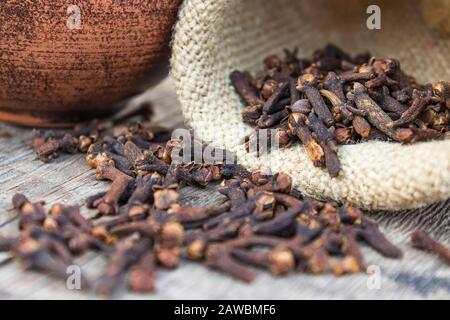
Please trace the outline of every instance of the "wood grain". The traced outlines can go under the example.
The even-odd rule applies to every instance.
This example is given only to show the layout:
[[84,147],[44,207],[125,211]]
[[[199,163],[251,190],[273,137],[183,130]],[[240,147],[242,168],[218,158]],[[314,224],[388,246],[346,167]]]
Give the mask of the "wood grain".
[[[240,283],[195,263],[185,262],[175,271],[160,271],[157,280],[157,293],[148,295],[130,294],[123,286],[114,298],[123,299],[420,299],[427,298],[450,299],[450,270],[435,257],[409,248],[409,232],[417,228],[432,232],[433,236],[450,244],[449,230],[450,226],[450,200],[419,210],[399,212],[375,212],[370,214],[379,222],[389,238],[403,249],[405,254],[402,260],[393,260],[382,257],[367,248],[363,248],[367,263],[381,268],[381,286],[379,290],[366,286],[370,277],[364,273],[338,278],[331,275],[315,276],[295,273],[283,278],[274,278],[265,272],[259,272],[256,281],[250,285]],[[42,197],[50,204],[55,202],[82,203],[85,197],[105,189],[108,184],[94,180],[94,172],[89,170],[82,156],[64,156],[54,163],[46,164],[34,160],[34,155],[28,145],[31,131],[0,124],[0,130],[9,130],[14,136],[8,139],[0,139],[0,234],[14,234],[17,227],[16,214],[11,208],[11,197],[16,192],[23,192],[35,201]],[[0,254],[0,299],[97,299],[93,292],[69,291],[63,282],[38,273],[30,272],[23,273],[15,263],[5,262],[7,254]],[[156,106],[156,123],[160,125],[180,127],[184,124],[170,79],[130,103],[135,104],[141,100],[151,100]],[[193,188],[185,188],[182,192],[182,201],[197,205],[211,204],[224,201],[223,195]],[[76,261],[86,276],[95,280],[101,274],[106,258],[90,252]],[[83,214],[92,215],[92,211],[83,209]]]

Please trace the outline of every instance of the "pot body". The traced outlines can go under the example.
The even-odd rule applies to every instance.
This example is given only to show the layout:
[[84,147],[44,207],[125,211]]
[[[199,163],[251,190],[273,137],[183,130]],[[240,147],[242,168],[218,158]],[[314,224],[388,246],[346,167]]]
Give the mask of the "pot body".
[[7,0],[0,2],[0,120],[31,126],[53,126],[76,122],[92,117],[101,117],[114,112],[115,104],[141,91],[160,78],[167,64],[172,26],[176,19],[178,6],[181,0],[76,0]]

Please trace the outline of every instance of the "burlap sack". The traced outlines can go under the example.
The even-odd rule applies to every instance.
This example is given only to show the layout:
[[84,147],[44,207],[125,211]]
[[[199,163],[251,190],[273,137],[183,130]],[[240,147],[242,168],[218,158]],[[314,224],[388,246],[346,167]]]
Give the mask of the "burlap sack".
[[450,140],[404,145],[395,143],[373,142],[344,146],[339,149],[342,171],[338,178],[331,178],[325,170],[313,167],[301,145],[276,151],[259,158],[245,152],[241,143],[244,136],[252,132],[252,128],[243,123],[241,116],[242,103],[230,84],[229,75],[233,69],[248,70],[254,73],[260,71],[262,59],[270,53],[282,53],[282,48],[299,47],[301,56],[310,56],[314,50],[332,42],[351,52],[360,52],[368,50],[379,57],[392,56],[402,61],[402,68],[422,82],[431,82],[437,80],[449,80],[449,66],[450,46],[448,38],[436,36],[424,21],[420,2],[410,0],[377,2],[381,8],[382,30],[368,30],[366,26],[366,9],[371,2],[352,0],[348,1],[250,0],[185,0],[182,6],[173,41],[172,72],[175,79],[176,88],[188,126],[214,146],[226,148],[236,153],[239,163],[250,169],[271,168],[274,172],[282,171],[292,175],[296,186],[306,194],[317,198],[348,202],[359,207],[370,209],[404,209],[417,207],[450,197]]

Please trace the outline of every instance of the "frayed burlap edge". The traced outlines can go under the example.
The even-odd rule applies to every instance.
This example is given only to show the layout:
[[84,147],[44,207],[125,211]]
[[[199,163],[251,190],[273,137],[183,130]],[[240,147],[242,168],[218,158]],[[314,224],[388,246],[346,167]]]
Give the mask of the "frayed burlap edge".
[[376,55],[397,57],[404,63],[402,67],[422,82],[449,78],[449,40],[436,39],[423,24],[416,1],[398,1],[381,4],[383,23],[381,31],[369,31],[365,26],[365,1],[347,0],[345,6],[341,0],[336,8],[331,8],[328,1],[297,1],[293,0],[263,1],[218,0],[214,1],[185,0],[181,8],[173,40],[172,73],[187,125],[206,141],[218,147],[223,147],[236,153],[239,163],[252,170],[270,168],[273,172],[284,171],[292,176],[296,187],[308,195],[322,199],[328,199],[344,202],[367,209],[383,209],[396,210],[420,207],[450,197],[450,140],[404,145],[394,143],[374,142],[339,147],[342,170],[338,178],[331,179],[325,170],[313,167],[301,146],[278,150],[260,158],[245,152],[241,144],[243,137],[251,132],[252,128],[243,123],[241,118],[242,104],[229,82],[229,73],[234,69],[258,71],[262,60],[268,53],[280,53],[280,48],[299,46],[301,56],[308,56],[315,49],[331,41],[351,51],[358,52],[370,50]]

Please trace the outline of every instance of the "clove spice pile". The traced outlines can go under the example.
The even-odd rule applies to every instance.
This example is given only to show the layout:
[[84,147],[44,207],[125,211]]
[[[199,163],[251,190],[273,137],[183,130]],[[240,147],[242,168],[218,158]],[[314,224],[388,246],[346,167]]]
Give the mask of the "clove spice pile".
[[256,133],[245,139],[247,144],[258,144],[257,132],[262,129],[274,130],[280,147],[287,147],[296,141],[301,141],[308,156],[316,167],[326,167],[331,177],[339,176],[340,167],[337,151],[337,144],[351,144],[373,140],[391,141],[406,143],[446,138],[450,137],[450,82],[441,81],[434,84],[419,85],[415,79],[402,71],[398,59],[372,57],[369,53],[360,54],[354,57],[333,44],[329,44],[322,49],[315,52],[311,60],[297,58],[297,49],[293,51],[285,50],[285,58],[273,54],[264,59],[264,68],[261,74],[255,78],[249,72],[233,71],[230,76],[232,84],[246,105],[243,111],[243,121],[256,127]]
[[[97,136],[90,135],[91,144],[77,150],[87,150],[87,164],[96,170],[96,179],[111,181],[109,190],[89,197],[84,205],[99,214],[91,219],[84,218],[79,207],[56,203],[46,212],[44,203],[31,201],[21,194],[14,195],[12,202],[19,215],[19,233],[13,237],[0,237],[0,251],[11,253],[24,269],[41,270],[63,279],[67,278],[66,269],[75,263],[75,258],[91,250],[106,254],[108,261],[102,277],[95,284],[97,294],[109,296],[126,280],[131,291],[150,292],[154,290],[158,269],[175,269],[183,259],[201,262],[206,266],[246,282],[252,281],[256,277],[255,268],[265,269],[276,277],[294,272],[347,274],[366,270],[366,263],[360,249],[360,242],[364,243],[386,257],[401,258],[402,252],[381,233],[376,223],[356,208],[331,202],[325,203],[302,196],[298,190],[293,189],[291,177],[283,173],[269,175],[259,172],[250,172],[238,165],[219,162],[212,163],[176,162],[173,157],[189,150],[205,150],[207,146],[198,141],[171,140],[167,131],[147,127],[139,122],[115,127],[111,135],[98,128],[90,132],[100,132]],[[180,202],[179,190],[186,185],[217,191],[227,197],[228,201],[221,205],[208,207],[191,207]],[[54,136],[43,143],[51,141],[53,146],[64,146],[66,141],[79,138],[68,133]],[[84,288],[90,287],[91,282],[83,276],[81,283]],[[35,135],[35,140],[52,134],[42,133]],[[224,155],[224,150],[214,149],[216,155]]]

